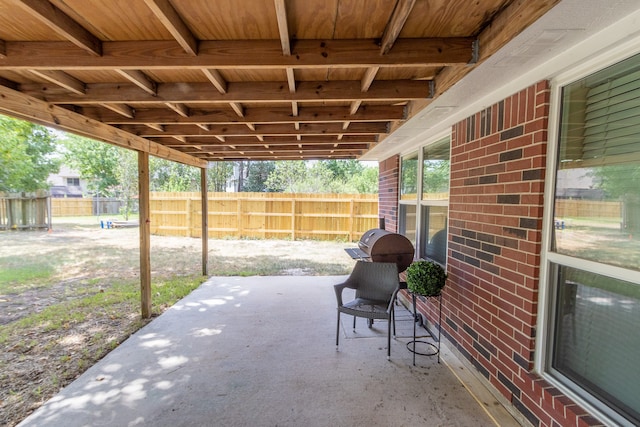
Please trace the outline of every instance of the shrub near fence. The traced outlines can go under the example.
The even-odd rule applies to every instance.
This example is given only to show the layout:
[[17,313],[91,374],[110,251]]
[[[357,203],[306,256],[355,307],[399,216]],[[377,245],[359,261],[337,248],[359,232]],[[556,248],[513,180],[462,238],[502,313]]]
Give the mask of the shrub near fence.
[[[208,234],[210,238],[275,238],[331,240],[342,239],[352,241],[358,240],[366,230],[378,227],[378,198],[376,194],[357,195],[329,194],[242,193],[208,193]],[[167,193],[153,192],[151,196],[151,230],[152,234],[201,237],[201,193]]]

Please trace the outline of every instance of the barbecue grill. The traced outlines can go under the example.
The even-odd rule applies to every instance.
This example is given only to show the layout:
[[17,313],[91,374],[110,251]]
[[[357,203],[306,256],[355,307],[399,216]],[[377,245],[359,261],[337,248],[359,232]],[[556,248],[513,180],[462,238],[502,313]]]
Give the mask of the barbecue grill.
[[414,256],[414,249],[413,245],[409,239],[402,235],[378,228],[369,230],[363,234],[358,243],[358,248],[348,248],[344,250],[354,259],[376,262],[385,262],[396,263],[398,267],[398,272],[403,272],[412,263]]

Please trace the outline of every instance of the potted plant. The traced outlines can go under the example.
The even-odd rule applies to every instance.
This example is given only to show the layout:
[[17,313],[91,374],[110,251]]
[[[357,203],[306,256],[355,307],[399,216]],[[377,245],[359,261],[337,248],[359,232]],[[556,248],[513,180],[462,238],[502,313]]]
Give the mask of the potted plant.
[[442,267],[436,262],[424,260],[420,260],[412,263],[408,268],[406,272],[406,276],[407,286],[410,291],[416,294],[430,297],[440,295],[442,289],[445,285],[447,275]]

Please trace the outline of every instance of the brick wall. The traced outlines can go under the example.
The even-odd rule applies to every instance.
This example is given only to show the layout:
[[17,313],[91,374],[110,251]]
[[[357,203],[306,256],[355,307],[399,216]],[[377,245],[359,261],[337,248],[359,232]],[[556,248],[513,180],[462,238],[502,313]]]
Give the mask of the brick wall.
[[386,230],[397,232],[398,228],[398,211],[399,171],[399,156],[396,155],[379,163],[379,217],[384,218]]
[[[532,371],[535,347],[540,258],[550,90],[548,82],[542,81],[454,125],[452,131],[448,258],[447,262],[448,282],[443,293],[442,332],[448,339],[507,400],[535,426],[594,426],[602,424]],[[387,187],[383,187],[383,176],[394,176],[395,202],[397,206],[397,179],[398,157],[380,163],[380,212],[391,212],[390,202],[386,200]],[[433,324],[438,322],[435,300],[420,299],[419,308]]]

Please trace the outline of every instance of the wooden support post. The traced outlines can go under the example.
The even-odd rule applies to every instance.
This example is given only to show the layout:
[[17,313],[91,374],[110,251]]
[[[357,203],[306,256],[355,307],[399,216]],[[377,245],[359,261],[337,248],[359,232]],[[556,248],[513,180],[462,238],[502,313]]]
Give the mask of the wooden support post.
[[149,164],[149,154],[146,152],[138,151],[138,158],[139,201],[140,258],[140,278],[141,300],[141,312],[142,318],[151,318],[151,276],[150,253],[150,219]]
[[205,168],[201,168],[201,200],[202,232],[202,272],[203,276],[208,276],[208,198],[207,175],[207,171]]

